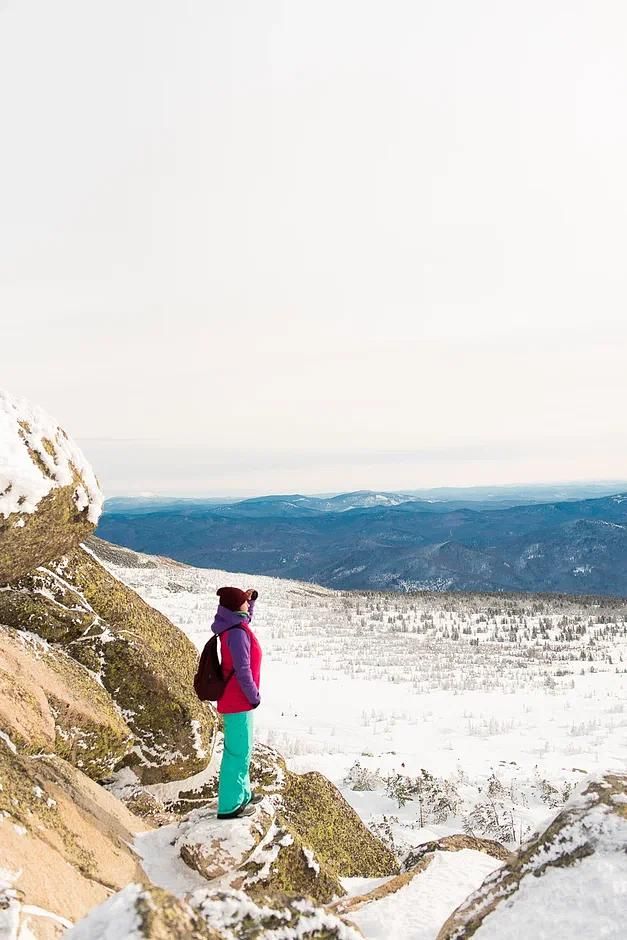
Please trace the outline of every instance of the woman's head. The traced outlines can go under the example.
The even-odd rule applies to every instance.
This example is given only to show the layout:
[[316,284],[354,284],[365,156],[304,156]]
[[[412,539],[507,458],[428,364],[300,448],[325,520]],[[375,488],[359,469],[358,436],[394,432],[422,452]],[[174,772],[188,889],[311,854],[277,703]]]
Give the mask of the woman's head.
[[249,608],[249,597],[247,593],[240,589],[235,587],[220,587],[217,592],[221,605],[234,612],[240,611],[247,612]]

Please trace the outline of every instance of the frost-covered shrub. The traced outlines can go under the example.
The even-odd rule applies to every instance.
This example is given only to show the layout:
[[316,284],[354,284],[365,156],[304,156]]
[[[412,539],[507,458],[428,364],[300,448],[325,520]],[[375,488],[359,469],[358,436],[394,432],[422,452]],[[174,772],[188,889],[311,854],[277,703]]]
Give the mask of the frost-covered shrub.
[[360,762],[356,760],[344,778],[343,784],[354,791],[374,791],[384,783],[378,771],[373,771],[368,768],[362,766]]
[[398,857],[399,853],[399,847],[395,839],[393,830],[393,826],[399,824],[399,819],[395,816],[391,816],[383,815],[381,819],[372,823],[369,827],[372,832]]
[[397,800],[399,808],[403,806],[408,802],[414,800],[419,803],[419,822],[421,827],[433,823],[439,824],[444,822],[451,816],[458,812],[461,802],[461,798],[453,783],[445,778],[440,778],[431,774],[424,767],[418,776],[414,778],[399,774],[389,777],[386,783],[386,791],[389,796]]

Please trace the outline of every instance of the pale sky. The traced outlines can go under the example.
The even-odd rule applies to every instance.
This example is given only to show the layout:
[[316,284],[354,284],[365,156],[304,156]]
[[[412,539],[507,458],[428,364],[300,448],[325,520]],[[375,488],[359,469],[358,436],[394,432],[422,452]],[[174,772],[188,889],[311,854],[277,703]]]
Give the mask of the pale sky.
[[0,385],[44,405],[83,446],[109,495],[147,491],[182,495],[421,487],[627,477],[627,5],[621,0],[210,0],[0,0]]

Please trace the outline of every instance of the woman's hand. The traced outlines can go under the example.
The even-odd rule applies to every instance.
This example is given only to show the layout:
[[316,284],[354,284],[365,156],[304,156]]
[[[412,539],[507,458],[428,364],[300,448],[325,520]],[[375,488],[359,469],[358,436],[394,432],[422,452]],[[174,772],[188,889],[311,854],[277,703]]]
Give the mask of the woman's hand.
[[245,592],[250,602],[251,601],[255,601],[258,597],[258,591],[254,589],[249,589]]

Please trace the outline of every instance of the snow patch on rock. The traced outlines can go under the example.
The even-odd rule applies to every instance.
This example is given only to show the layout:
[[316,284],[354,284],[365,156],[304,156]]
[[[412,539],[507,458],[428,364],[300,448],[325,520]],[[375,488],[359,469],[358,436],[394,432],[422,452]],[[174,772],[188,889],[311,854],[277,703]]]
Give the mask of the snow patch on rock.
[[55,488],[73,485],[78,476],[82,482],[75,487],[74,500],[79,512],[87,510],[88,520],[95,525],[100,517],[104,498],[92,468],[81,451],[60,426],[39,407],[4,391],[0,391],[0,513],[6,518],[14,513],[29,514],[35,512],[41,500]]

